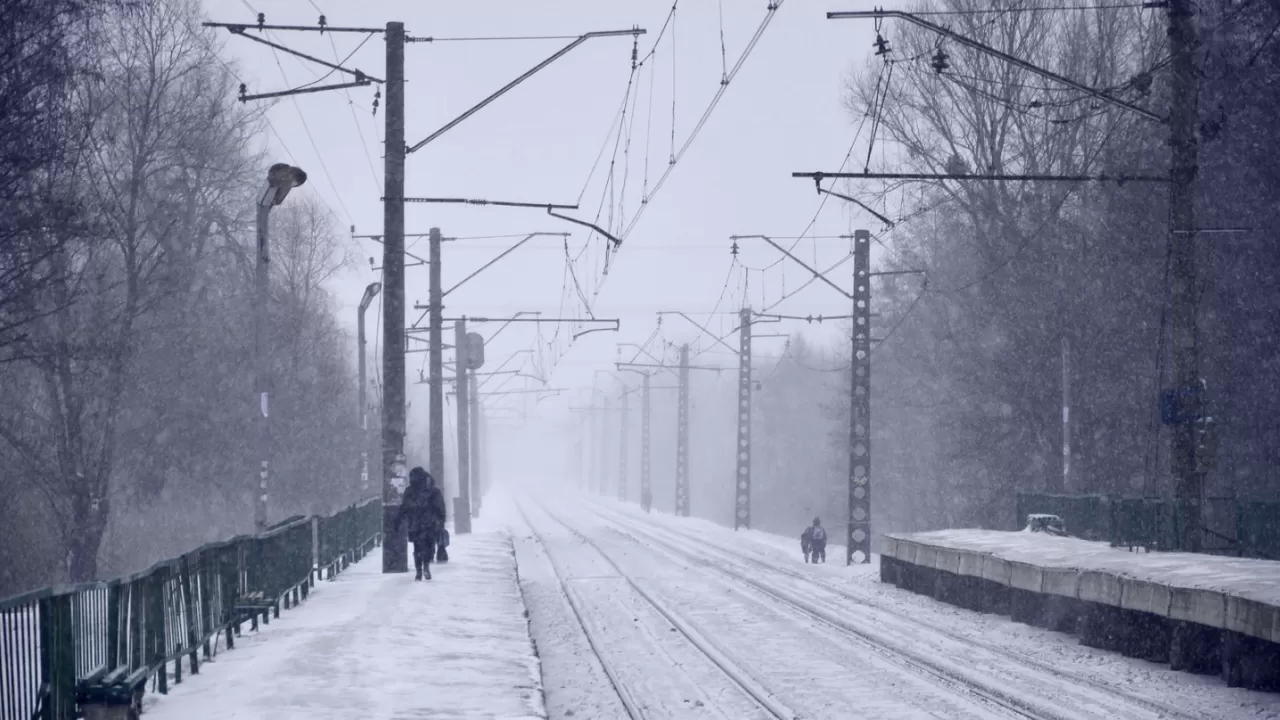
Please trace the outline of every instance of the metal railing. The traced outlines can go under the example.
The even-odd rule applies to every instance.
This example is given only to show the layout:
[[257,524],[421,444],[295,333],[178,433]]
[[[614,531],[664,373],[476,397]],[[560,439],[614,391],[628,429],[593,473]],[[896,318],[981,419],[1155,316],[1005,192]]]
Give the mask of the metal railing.
[[255,597],[259,607],[295,603],[306,594],[324,568],[330,577],[361,557],[379,540],[381,531],[381,501],[370,499],[327,516],[299,518],[255,535],[209,544],[130,576],[109,581],[45,588],[0,601],[0,720],[73,720],[79,716],[76,699],[78,686],[108,673],[146,674],[162,693],[167,691],[172,661],[172,680],[182,681],[183,658],[191,674],[198,673],[201,660],[211,658],[218,633],[227,633],[227,646],[232,647],[232,634],[247,617],[240,603]]
[[[1130,498],[1100,495],[1071,496],[1042,493],[1018,493],[1016,527],[1021,528],[1028,513],[1046,513],[1062,516],[1069,534],[1087,539],[1109,542],[1112,546],[1155,550],[1172,547],[1174,520],[1170,504],[1159,498]],[[1206,499],[1204,508],[1206,524],[1203,546],[1203,552],[1280,560],[1280,503],[1242,500],[1228,497],[1211,497]]]

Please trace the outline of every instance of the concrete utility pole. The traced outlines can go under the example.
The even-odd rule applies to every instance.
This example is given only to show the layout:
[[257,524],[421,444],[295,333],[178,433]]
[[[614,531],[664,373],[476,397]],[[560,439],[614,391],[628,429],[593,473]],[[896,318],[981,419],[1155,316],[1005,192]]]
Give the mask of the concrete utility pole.
[[385,107],[383,285],[386,296],[383,302],[383,390],[382,413],[383,517],[383,573],[408,572],[407,537],[395,527],[407,479],[404,440],[406,428],[405,354],[404,219],[405,150],[404,65],[405,32],[403,22],[387,22],[385,34],[386,54],[386,103]]
[[429,336],[428,378],[429,402],[429,470],[439,483],[444,483],[444,401],[443,378],[443,313],[441,279],[441,250],[442,238],[439,228],[431,228],[429,232]]
[[469,488],[470,505],[469,510],[472,517],[478,516],[479,503],[483,493],[480,481],[480,456],[481,450],[479,429],[480,425],[480,407],[476,373],[473,368],[467,371],[469,407],[469,426],[470,446],[469,453],[470,477]]
[[688,465],[689,433],[689,344],[681,345],[680,355],[677,430],[676,465],[676,516],[689,517],[690,509]]
[[870,384],[871,368],[870,355],[871,345],[870,322],[870,233],[866,230],[854,230],[854,253],[853,322],[851,362],[850,422],[848,507],[849,511],[846,564],[869,563],[871,556],[871,407]]
[[752,356],[752,313],[750,307],[743,307],[740,312],[740,330],[737,423],[736,472],[735,483],[735,530],[751,528],[751,444]]
[[1198,79],[1193,53],[1197,43],[1193,0],[1169,0],[1169,45],[1172,64],[1170,125],[1171,165],[1170,206],[1171,319],[1175,408],[1172,429],[1170,461],[1176,507],[1174,549],[1196,552],[1202,550],[1203,532],[1202,514],[1204,469],[1197,461],[1197,430],[1204,419],[1204,406],[1197,345],[1197,271],[1195,255],[1196,238],[1193,185],[1197,172]]
[[628,395],[632,392],[624,387],[624,391],[621,396],[621,412],[619,458],[618,493],[618,498],[622,503],[627,501],[628,448],[629,410]]
[[1065,334],[1061,337],[1062,373],[1062,396],[1063,454],[1063,492],[1069,492],[1071,487],[1071,428],[1070,421],[1071,399],[1071,385],[1069,355],[1069,342]]
[[255,282],[256,292],[254,320],[255,376],[255,391],[258,407],[257,417],[260,464],[256,486],[255,503],[255,528],[260,534],[268,527],[268,492],[272,441],[269,417],[270,367],[269,332],[269,271],[270,261],[269,238],[269,212],[282,202],[292,188],[304,184],[307,176],[301,169],[284,164],[275,164],[268,171],[265,185],[257,203],[256,222],[257,245]]
[[359,420],[361,432],[360,469],[360,487],[362,493],[367,493],[369,484],[368,449],[369,444],[367,420],[367,401],[366,397],[367,385],[365,314],[368,307],[381,290],[381,283],[372,283],[367,286],[358,308],[358,373],[359,387],[358,391],[359,413]]
[[454,503],[454,529],[457,534],[466,534],[470,532],[470,455],[469,385],[468,376],[470,372],[469,365],[465,318],[460,318],[455,323],[455,363],[457,411],[457,471],[458,493]]
[[649,373],[644,373],[642,389],[642,409],[641,486],[641,505],[646,513],[650,512],[652,501],[651,478],[651,445],[650,422],[651,413],[650,396],[651,385]]

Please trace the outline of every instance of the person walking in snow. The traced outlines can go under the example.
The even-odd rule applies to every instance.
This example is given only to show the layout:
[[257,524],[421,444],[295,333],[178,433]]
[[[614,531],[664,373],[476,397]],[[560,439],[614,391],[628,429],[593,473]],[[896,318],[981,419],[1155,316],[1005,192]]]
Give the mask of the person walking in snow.
[[443,497],[432,476],[420,466],[410,470],[409,480],[396,521],[396,529],[407,526],[408,539],[414,546],[415,580],[431,579],[429,567],[437,541],[444,527],[445,505]]
[[808,540],[808,550],[806,554],[806,561],[814,563],[822,562],[825,563],[825,550],[827,538],[825,530],[821,525],[820,519],[815,517],[812,525],[806,529],[804,535],[802,535],[802,546],[804,545],[806,536]]
[[806,563],[810,562],[812,527],[806,527],[800,537],[801,547],[803,556]]

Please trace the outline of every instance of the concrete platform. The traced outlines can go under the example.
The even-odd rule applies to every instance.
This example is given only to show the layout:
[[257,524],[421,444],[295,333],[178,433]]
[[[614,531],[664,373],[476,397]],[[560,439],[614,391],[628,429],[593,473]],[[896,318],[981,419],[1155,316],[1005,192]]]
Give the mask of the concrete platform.
[[201,671],[163,697],[147,696],[145,718],[185,720],[307,718],[318,720],[438,718],[487,718],[526,719],[545,718],[539,664],[530,639],[510,534],[477,521],[477,534],[453,537],[448,564],[431,566],[435,580],[415,583],[412,574],[382,574],[380,548],[331,581],[320,581],[306,602],[255,632],[245,632],[233,650],[222,649]]
[[884,535],[881,560],[881,580],[970,609],[1011,615],[1014,620],[1079,634],[1082,643],[1160,662],[1195,672],[1221,671],[1229,684],[1272,689],[1280,686],[1280,562],[1185,553],[1134,553],[1102,543],[1037,533],[970,530]]

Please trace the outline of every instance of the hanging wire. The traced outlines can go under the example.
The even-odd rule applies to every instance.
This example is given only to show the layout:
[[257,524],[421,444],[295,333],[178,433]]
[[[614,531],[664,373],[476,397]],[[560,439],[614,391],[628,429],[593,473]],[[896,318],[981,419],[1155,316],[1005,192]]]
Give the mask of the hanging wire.
[[718,0],[719,18],[719,24],[720,46],[722,58],[722,85],[728,83],[727,60],[724,27],[723,0]]
[[677,55],[676,34],[675,7],[674,4],[670,15],[671,25],[671,36],[672,98],[671,122],[669,167],[673,166],[676,162],[675,140],[676,136],[676,104],[678,83],[677,82]]

